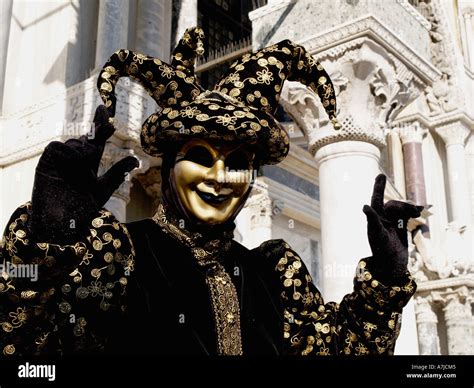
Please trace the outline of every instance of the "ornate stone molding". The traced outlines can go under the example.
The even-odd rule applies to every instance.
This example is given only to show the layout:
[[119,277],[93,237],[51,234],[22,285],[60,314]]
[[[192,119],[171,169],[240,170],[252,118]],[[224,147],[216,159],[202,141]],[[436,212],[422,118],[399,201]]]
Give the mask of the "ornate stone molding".
[[270,196],[274,199],[273,204],[273,216],[277,216],[281,214],[291,219],[296,220],[302,223],[315,228],[320,228],[320,204],[318,200],[314,198],[309,198],[308,195],[304,194],[289,187],[266,177],[262,177],[267,185]]
[[424,27],[428,30],[431,28],[431,23],[414,7],[406,0],[397,0],[397,4],[398,3],[412,16]]
[[444,142],[447,147],[453,145],[465,145],[466,140],[471,132],[469,129],[459,122],[451,122],[453,123],[443,125],[435,128],[436,133],[442,138]]
[[462,276],[443,279],[431,280],[432,281],[422,282],[418,283],[417,293],[440,290],[445,290],[451,288],[462,287],[466,287],[469,289],[474,290],[474,278],[471,274],[471,276]]
[[381,148],[385,147],[385,133],[389,122],[397,115],[399,111],[416,97],[420,92],[420,85],[415,82],[416,77],[405,65],[392,55],[388,54],[380,45],[365,37],[361,37],[339,47],[335,51],[332,61],[328,59],[324,65],[330,73],[333,80],[338,101],[338,116],[342,126],[342,130],[335,132],[330,128],[327,118],[320,105],[319,99],[304,86],[298,83],[289,83],[284,87],[280,102],[302,130],[308,139],[310,152],[314,153],[322,146],[336,142],[348,140],[367,141]]
[[[93,76],[80,83],[69,88],[64,92],[47,98],[16,112],[2,117],[2,138],[6,140],[0,143],[0,166],[11,164],[37,156],[49,142],[55,140],[64,141],[72,137],[77,137],[90,132],[91,125],[95,109],[101,102],[96,89],[96,78]],[[118,82],[117,93],[118,98],[116,118],[115,122],[116,130],[114,137],[117,141],[125,142],[139,146],[141,125],[145,118],[144,112],[151,113],[155,108],[156,104],[149,98],[144,90],[136,83],[125,79]]]
[[427,14],[427,18],[431,24],[430,34],[431,42],[431,59],[433,64],[439,69],[442,74],[431,87],[427,88],[425,95],[426,101],[430,110],[430,115],[434,116],[455,110],[458,107],[463,105],[464,99],[460,92],[460,83],[459,72],[462,65],[462,58],[458,53],[454,43],[457,38],[453,37],[456,33],[452,31],[448,21],[449,18],[444,9],[445,4],[438,0],[425,0]]
[[418,76],[424,82],[430,84],[440,77],[441,73],[430,62],[418,55],[417,51],[410,47],[402,41],[386,26],[374,16],[369,15],[338,26],[325,32],[309,38],[301,43],[313,53],[315,53],[316,58],[321,61],[332,56],[340,55],[341,50],[336,47],[344,44],[353,45],[353,40],[360,37],[365,37],[373,40],[382,46],[385,50],[393,55],[406,65],[408,69]]
[[381,149],[385,147],[386,143],[384,138],[380,132],[372,129],[365,130],[355,124],[352,117],[348,114],[341,123],[342,128],[336,133],[332,133],[318,139],[311,143],[310,142],[309,152],[315,155],[318,150],[324,146],[341,141],[359,141],[371,143]]
[[276,0],[268,2],[268,4],[262,7],[256,9],[252,11],[248,14],[250,21],[254,21],[254,20],[267,14],[270,13],[274,12],[286,7],[290,4],[295,2],[297,0]]
[[470,6],[464,6],[466,7],[462,8],[462,15],[470,16],[474,16],[474,7]]
[[435,128],[453,124],[462,126],[466,128],[474,130],[474,117],[470,117],[465,113],[457,110],[433,117],[426,116],[422,113],[417,112],[417,113],[399,117],[394,120],[392,124],[393,127],[410,125],[415,122],[419,122],[424,128],[428,128],[430,130],[434,130]]
[[432,86],[428,86],[425,91],[424,95],[427,105],[429,109],[429,115],[434,116],[455,110],[457,106],[457,102],[455,100],[452,95],[452,85],[448,78],[448,74],[443,74],[439,79],[434,82]]
[[280,103],[287,113],[291,116],[298,126],[303,132],[306,138],[314,130],[319,128],[319,110],[320,100],[318,96],[304,85],[298,82],[289,81],[284,84],[281,96],[280,97]]

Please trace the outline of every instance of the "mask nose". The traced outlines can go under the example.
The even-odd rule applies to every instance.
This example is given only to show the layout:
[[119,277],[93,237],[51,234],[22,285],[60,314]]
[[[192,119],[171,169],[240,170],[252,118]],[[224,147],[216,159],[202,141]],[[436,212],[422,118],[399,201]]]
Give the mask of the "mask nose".
[[206,175],[205,184],[214,188],[217,193],[225,183],[225,165],[223,159],[217,159]]

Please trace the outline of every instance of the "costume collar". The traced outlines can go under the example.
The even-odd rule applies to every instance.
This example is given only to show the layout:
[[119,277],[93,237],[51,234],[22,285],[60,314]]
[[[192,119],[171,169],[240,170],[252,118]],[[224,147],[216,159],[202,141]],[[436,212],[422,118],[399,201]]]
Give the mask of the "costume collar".
[[190,222],[183,219],[179,219],[176,213],[162,201],[158,207],[157,211],[152,219],[163,229],[161,230],[189,248],[192,254],[196,259],[199,265],[206,266],[222,261],[225,255],[230,248],[233,237],[233,232],[235,228],[235,223],[231,222],[227,223],[221,227],[217,226],[208,227],[204,226],[190,225]]

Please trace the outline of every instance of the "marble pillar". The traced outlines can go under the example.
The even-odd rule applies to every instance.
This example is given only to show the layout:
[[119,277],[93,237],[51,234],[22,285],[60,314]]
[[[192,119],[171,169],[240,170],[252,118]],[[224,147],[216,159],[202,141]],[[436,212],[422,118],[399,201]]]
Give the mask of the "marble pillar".
[[415,306],[416,320],[418,332],[418,337],[419,355],[440,355],[440,347],[437,329],[438,319],[436,314],[433,309],[433,305],[427,296],[420,296],[415,299]]
[[395,130],[391,130],[389,134],[390,141],[392,170],[393,172],[393,181],[396,188],[403,198],[406,198],[406,192],[405,175],[402,143],[400,138],[399,131]]
[[426,134],[428,132],[416,124],[415,124],[399,128],[400,137],[402,142],[405,173],[407,199],[412,201],[419,205],[426,205],[426,190],[424,178],[424,174],[422,154],[422,144],[423,138]]
[[135,47],[136,51],[168,61],[170,53],[171,15],[171,0],[139,0],[137,4],[136,38]]
[[474,335],[473,330],[473,317],[471,305],[469,298],[466,298],[465,292],[461,291],[462,292],[455,292],[446,296],[446,303],[443,310],[444,310],[447,333],[448,349],[448,355],[472,355],[474,351],[474,343],[473,339]]
[[374,181],[379,172],[380,149],[372,143],[357,141],[340,141],[323,146],[315,152],[315,157],[319,170],[322,261],[323,279],[322,286],[325,299],[329,300],[340,301],[344,295],[352,290],[352,280],[358,260],[372,255],[367,238],[366,218],[362,210],[364,204],[370,204],[370,200]]
[[0,2],[0,67],[0,116],[3,111],[3,94],[7,61],[8,55],[8,46],[10,31],[10,25],[12,17],[12,10],[13,0],[4,0]]
[[[418,205],[426,206],[427,204],[422,151],[422,144],[423,138],[426,134],[428,132],[417,123],[412,123],[399,128],[400,137],[402,142],[403,153],[403,157],[405,169],[406,198]],[[421,226],[422,232],[425,237],[429,237],[429,228],[427,224]]]
[[128,0],[100,0],[99,6],[96,53],[95,62],[95,69],[101,68],[112,54],[119,49],[128,47],[128,35],[129,13],[129,4]]
[[474,68],[474,7],[467,7],[462,10],[461,30],[463,31],[464,35],[462,40],[464,53],[466,62],[471,69]]
[[349,46],[345,49],[331,50],[319,56],[324,59],[322,63],[330,75],[336,92],[339,121],[343,128],[336,132],[327,120],[327,116],[316,96],[305,88],[294,86],[292,82],[285,86],[280,102],[304,132],[308,140],[308,150],[314,155],[319,171],[321,234],[321,247],[322,291],[326,300],[339,300],[353,288],[353,276],[358,259],[372,255],[367,237],[367,224],[366,217],[362,210],[363,206],[370,203],[375,177],[381,172],[380,165],[381,150],[386,146],[385,130],[387,125],[386,119],[391,113],[390,106],[403,104],[410,93],[402,95],[400,91],[407,90],[402,84],[395,94],[390,86],[396,81],[393,65],[373,41],[365,40],[358,45]]
[[436,128],[436,132],[441,136],[445,144],[448,169],[449,191],[452,220],[462,226],[469,226],[471,223],[471,208],[469,188],[466,167],[466,159],[464,145],[470,133],[470,129],[459,122],[455,122]]

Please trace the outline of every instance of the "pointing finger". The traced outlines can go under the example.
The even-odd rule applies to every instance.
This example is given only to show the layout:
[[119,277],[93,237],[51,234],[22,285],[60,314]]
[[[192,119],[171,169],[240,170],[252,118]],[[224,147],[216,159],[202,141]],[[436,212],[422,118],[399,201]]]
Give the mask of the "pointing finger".
[[379,174],[375,180],[371,202],[371,206],[379,215],[383,216],[384,212],[384,206],[383,202],[384,198],[384,194],[386,183],[386,176],[383,174]]

